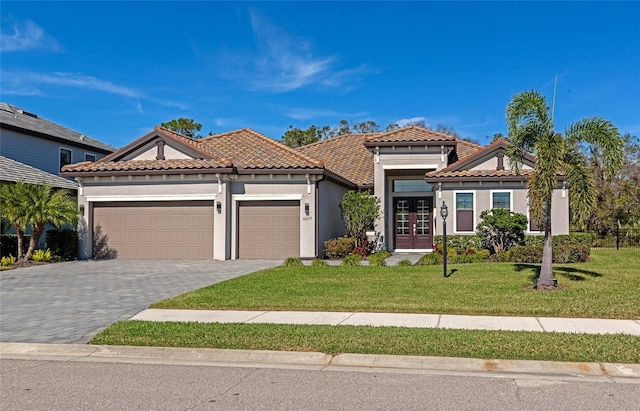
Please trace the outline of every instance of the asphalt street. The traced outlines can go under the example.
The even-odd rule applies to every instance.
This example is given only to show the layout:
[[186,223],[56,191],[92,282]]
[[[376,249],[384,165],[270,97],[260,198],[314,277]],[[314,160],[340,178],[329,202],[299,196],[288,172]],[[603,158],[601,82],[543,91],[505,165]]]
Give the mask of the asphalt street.
[[116,409],[139,410],[203,410],[207,409],[234,410],[342,410],[349,409],[382,410],[400,409],[405,410],[457,410],[462,409],[487,410],[637,410],[640,396],[640,385],[633,383],[592,382],[587,379],[526,376],[490,378],[480,376],[446,375],[431,373],[381,372],[262,368],[243,368],[191,365],[125,364],[121,363],[2,360],[0,366],[2,385],[0,400],[4,409],[18,410],[111,410]]
[[0,272],[0,341],[8,342],[63,343],[86,343],[98,332],[114,322],[128,319],[154,302],[195,289],[262,269],[279,265],[282,260],[237,260],[223,261],[201,260],[146,260],[74,261],[23,268]]

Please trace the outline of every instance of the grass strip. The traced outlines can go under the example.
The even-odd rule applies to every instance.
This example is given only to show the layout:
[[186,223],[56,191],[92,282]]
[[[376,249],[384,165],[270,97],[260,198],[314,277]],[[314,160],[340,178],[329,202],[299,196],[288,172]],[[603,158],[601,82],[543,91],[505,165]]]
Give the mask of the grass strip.
[[450,265],[455,271],[450,278],[442,278],[442,266],[410,267],[386,267],[348,266],[276,268],[264,270],[220,283],[153,304],[151,308],[196,309],[326,311],[340,311],[461,314],[468,315],[489,315],[640,319],[640,272],[636,263],[640,260],[640,250],[592,250],[592,261],[586,263],[554,265],[554,275],[559,281],[560,289],[552,292],[532,290],[532,281],[538,274],[540,264],[489,263]]
[[463,357],[467,358],[591,362],[640,363],[640,337],[625,335],[596,335],[557,333],[438,329],[425,329],[390,327],[255,324],[217,324],[131,321],[125,321],[114,324],[94,337],[90,344],[115,345],[179,347],[319,352],[331,354],[346,353]]

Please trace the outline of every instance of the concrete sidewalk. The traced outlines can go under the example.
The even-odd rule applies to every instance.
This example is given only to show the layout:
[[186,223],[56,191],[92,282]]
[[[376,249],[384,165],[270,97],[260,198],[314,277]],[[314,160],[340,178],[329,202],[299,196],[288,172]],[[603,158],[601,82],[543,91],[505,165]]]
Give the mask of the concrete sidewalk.
[[289,311],[242,311],[147,309],[135,315],[129,320],[215,323],[262,323],[287,324],[378,326],[455,329],[525,331],[600,334],[626,334],[640,336],[640,320],[634,320],[568,318],[534,317],[478,316],[436,314],[373,313],[355,312],[311,312]]

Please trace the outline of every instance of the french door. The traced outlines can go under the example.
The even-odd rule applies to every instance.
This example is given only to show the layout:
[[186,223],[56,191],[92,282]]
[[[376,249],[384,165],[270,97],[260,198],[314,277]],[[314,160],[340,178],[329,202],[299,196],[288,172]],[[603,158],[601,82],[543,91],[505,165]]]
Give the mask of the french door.
[[432,211],[432,200],[429,198],[394,198],[394,223],[395,249],[431,249],[433,242],[431,209]]

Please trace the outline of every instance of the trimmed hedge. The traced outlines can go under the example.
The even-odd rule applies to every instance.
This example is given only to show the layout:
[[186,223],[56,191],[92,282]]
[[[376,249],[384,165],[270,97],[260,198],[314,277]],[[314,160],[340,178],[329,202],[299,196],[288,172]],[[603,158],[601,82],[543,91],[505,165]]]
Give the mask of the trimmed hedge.
[[[13,255],[14,256],[18,256],[17,249],[18,251],[17,242],[17,236],[14,234],[2,234],[0,237],[0,257],[5,256]],[[26,253],[30,239],[30,235],[24,235],[23,248],[23,254]]]
[[76,230],[64,229],[66,230],[50,230],[46,232],[46,247],[50,249],[52,254],[63,260],[69,261],[70,260],[76,260],[78,257],[78,234]]

